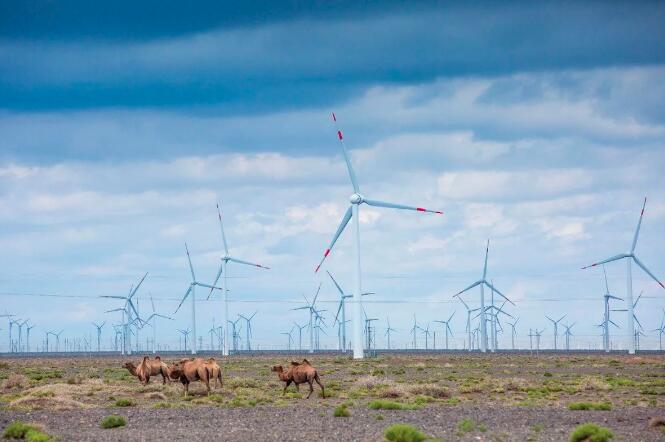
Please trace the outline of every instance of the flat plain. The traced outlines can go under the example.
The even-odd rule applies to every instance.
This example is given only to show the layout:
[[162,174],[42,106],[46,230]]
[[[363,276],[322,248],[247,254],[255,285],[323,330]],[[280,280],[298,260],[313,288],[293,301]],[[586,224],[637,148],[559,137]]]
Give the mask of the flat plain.
[[[345,440],[382,441],[385,429],[395,423],[412,425],[427,436],[438,440],[551,441],[569,440],[574,427],[589,421],[612,430],[615,440],[638,441],[665,441],[665,355],[544,354],[539,356],[519,354],[440,354],[386,354],[356,362],[347,356],[305,355],[319,371],[328,397],[321,398],[318,386],[310,399],[305,399],[309,389],[305,383],[298,392],[292,385],[284,395],[283,385],[269,367],[276,364],[287,366],[291,360],[300,361],[304,355],[259,355],[216,358],[223,370],[224,385],[207,396],[202,385],[194,383],[187,398],[178,382],[163,385],[160,376],[151,378],[150,384],[143,386],[121,366],[127,359],[138,363],[140,357],[30,358],[0,358],[0,428],[16,420],[38,426],[47,434],[61,440],[190,440],[215,438],[221,440]],[[127,425],[104,430],[99,424],[107,415],[122,415]],[[180,356],[163,356],[166,362],[176,361]]]

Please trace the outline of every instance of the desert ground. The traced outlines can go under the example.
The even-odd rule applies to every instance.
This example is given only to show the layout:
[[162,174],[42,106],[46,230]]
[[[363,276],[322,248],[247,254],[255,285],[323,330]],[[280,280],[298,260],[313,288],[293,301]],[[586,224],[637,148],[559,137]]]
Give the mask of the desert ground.
[[[288,366],[290,360],[301,360],[304,355],[277,355],[216,357],[222,366],[224,385],[208,395],[198,382],[190,386],[190,395],[185,397],[180,383],[162,385],[161,376],[151,378],[150,384],[144,386],[121,365],[128,359],[138,363],[141,356],[115,357],[0,359],[0,428],[16,421],[33,424],[55,439],[68,441],[155,440],[281,440],[343,440],[382,441],[385,429],[395,423],[410,424],[432,439],[444,440],[533,441],[566,441],[575,427],[589,421],[612,430],[615,440],[636,441],[665,441],[665,355],[640,356],[589,354],[562,355],[468,354],[387,354],[357,362],[347,356],[305,355],[318,370],[328,397],[321,398],[318,386],[310,399],[305,399],[309,389],[305,383],[298,392],[293,385],[283,396],[283,384],[269,368],[276,363]],[[123,415],[125,426],[105,430],[99,424],[108,415]],[[180,356],[163,356],[164,361],[173,362]]]

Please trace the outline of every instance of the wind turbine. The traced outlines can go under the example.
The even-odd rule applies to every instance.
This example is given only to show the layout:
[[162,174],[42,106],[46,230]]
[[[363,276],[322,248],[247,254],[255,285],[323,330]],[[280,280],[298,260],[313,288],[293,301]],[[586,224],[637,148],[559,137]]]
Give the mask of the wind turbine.
[[[342,288],[337,282],[329,271],[327,272],[340,294],[340,300],[334,322],[337,322],[339,314],[341,313],[341,320],[339,321],[342,338],[343,345],[342,346],[342,351],[346,353],[346,322],[347,322],[345,314],[345,300],[353,296],[345,294]],[[365,296],[373,293],[369,292],[361,294],[361,296]]]
[[546,315],[545,316],[546,318],[553,323],[554,337],[554,350],[557,350],[557,346],[558,328],[558,323],[565,318],[566,314],[559,319],[555,321],[555,320]]
[[102,328],[105,324],[105,321],[100,324],[94,323],[95,322],[91,323],[96,327],[97,333],[97,352],[101,352],[101,338]]
[[[235,321],[228,321],[228,324],[230,324],[232,329],[232,344],[233,350],[235,353],[238,349],[238,344],[239,332],[236,327],[237,327],[238,322],[243,318],[238,317]],[[228,330],[228,325],[227,328]]]
[[245,316],[240,314],[239,316],[246,321],[246,325],[245,329],[246,333],[246,349],[247,351],[251,351],[250,337],[251,337],[252,333],[251,325],[251,321],[253,318],[257,313],[257,311],[255,311],[249,318]]
[[414,324],[410,331],[412,333],[413,339],[413,349],[415,350],[417,347],[417,332],[420,328],[421,331],[423,329],[417,325],[416,317],[414,313]]
[[576,324],[574,323],[570,325],[564,325],[565,329],[565,330],[564,334],[566,339],[565,343],[566,347],[566,351],[569,351],[570,349],[570,336],[572,336],[571,328]]
[[26,352],[30,352],[29,341],[31,328],[32,330],[36,325],[32,324],[34,325],[28,325],[26,328]]
[[22,322],[18,324],[19,331],[18,346],[18,352],[22,352],[23,350],[22,339],[22,335],[23,327],[28,325],[29,319],[27,319]]
[[486,281],[489,243],[489,238],[487,244],[484,265],[482,278],[456,294],[452,297],[458,297],[463,293],[477,286],[480,286],[480,327],[481,337],[480,348],[481,352],[486,352],[487,348],[487,340],[486,319],[485,315],[486,311],[485,307],[484,288],[486,286],[501,296],[507,301],[514,305],[516,305],[511,301],[490,283]]
[[284,332],[280,333],[283,335],[287,335],[288,337],[288,341],[287,345],[288,351],[291,351],[291,346],[293,341],[292,334],[294,328],[292,327],[290,331],[288,332]]
[[153,344],[152,342],[153,350],[153,354],[155,354],[157,350],[156,351],[157,345],[156,341],[157,331],[156,322],[157,318],[161,318],[169,320],[174,320],[173,318],[157,313],[155,307],[153,298],[150,292],[150,299],[151,303],[152,313],[145,322],[150,323],[151,318],[152,320],[151,326],[153,333]]
[[9,343],[8,352],[12,352],[12,333],[13,321],[14,320],[10,319],[16,315],[10,314],[8,314],[6,310],[4,314],[0,314],[0,317],[3,317],[8,319],[9,325]]
[[430,324],[428,321],[427,326],[425,329],[420,328],[422,333],[425,335],[425,350],[428,350],[428,343],[430,332],[429,327],[430,329]]
[[309,314],[310,343],[309,352],[313,354],[314,348],[314,328],[313,319],[315,314],[319,315],[318,314],[315,309],[315,304],[319,294],[321,287],[321,283],[320,283],[317,290],[314,298],[311,304],[307,298],[303,293],[303,296],[307,302],[305,306],[292,309],[293,310],[308,310]]
[[[632,243],[630,252],[620,254],[592,264],[582,268],[585,269],[599,265],[623,259],[626,259],[627,281],[627,291],[626,304],[628,312],[627,318],[628,328],[632,335],[635,330],[634,319],[634,309],[632,279],[632,270],[631,265],[633,261],[638,266],[665,290],[665,285],[641,262],[635,254],[635,252],[646,204],[646,198],[645,196],[642,209]],[[628,343],[628,350],[629,354],[635,354],[635,340],[631,337]]]
[[147,271],[135,287],[130,288],[130,292],[128,296],[108,295],[102,295],[101,298],[119,299],[125,301],[125,305],[121,308],[106,311],[106,313],[117,311],[122,311],[123,335],[123,356],[126,352],[129,356],[131,353],[131,342],[128,331],[130,328],[130,324],[134,322],[132,319],[132,314],[135,314],[139,322],[141,321],[136,307],[132,299],[149,273]]
[[385,336],[387,336],[387,345],[389,351],[391,348],[391,332],[396,331],[398,330],[391,328],[388,316],[386,319],[387,321],[387,326]]
[[196,331],[196,309],[195,305],[196,301],[195,292],[195,287],[198,286],[209,288],[213,290],[219,287],[217,287],[203,283],[197,281],[192,264],[190,255],[186,242],[185,244],[186,252],[190,269],[192,280],[187,291],[186,292],[174,313],[177,313],[180,308],[188,296],[191,295],[191,305],[192,337],[191,354],[197,354]]
[[511,327],[511,340],[512,350],[515,350],[515,344],[516,328],[515,328],[517,323],[519,320],[519,318],[518,318],[512,323],[508,323]]
[[455,313],[455,312],[453,312],[448,319],[449,320],[443,321],[437,320],[433,322],[435,322],[440,323],[444,325],[445,337],[445,349],[447,350],[449,349],[448,342],[448,336],[449,332],[452,336],[453,334],[449,324]]
[[[229,255],[228,245],[225,235],[219,204],[217,204],[217,208],[221,234],[224,248],[224,256],[221,257],[221,264],[212,286],[216,286],[218,281],[223,272],[224,278],[222,290],[224,301],[224,313],[225,323],[230,322],[228,312],[228,278],[227,266],[229,262],[256,267],[264,269],[269,269],[269,267],[234,258]],[[228,327],[224,329],[224,345],[223,356],[229,356],[228,337]],[[208,300],[212,293],[212,288],[208,295]]]
[[55,336],[56,340],[56,352],[59,352],[59,342],[60,336],[64,330],[64,328],[57,333],[51,333]]
[[480,310],[480,308],[470,309],[464,300],[459,296],[458,299],[465,307],[467,311],[467,316],[466,327],[465,329],[468,335],[468,347],[469,345],[468,351],[472,351],[473,347],[472,343],[473,339],[473,332],[471,328],[471,314],[475,311]]
[[544,329],[540,331],[539,332],[536,328],[535,332],[536,342],[536,349],[537,355],[539,352],[540,345],[540,341],[543,331],[544,333]]
[[619,326],[610,319],[610,311],[627,311],[624,309],[610,309],[609,301],[612,299],[623,301],[623,299],[610,294],[606,271],[605,272],[605,267],[603,264],[603,270],[606,288],[606,292],[604,296],[604,316],[603,321],[600,325],[603,329],[603,345],[605,352],[610,352],[610,336],[609,327],[610,323],[619,329]]
[[[315,271],[317,272],[332,249],[337,240],[351,219],[353,217],[353,229],[355,236],[355,264],[356,282],[353,329],[354,335],[353,343],[354,347],[354,359],[361,359],[364,357],[362,340],[362,303],[361,299],[362,289],[360,247],[360,235],[359,214],[361,205],[366,204],[370,206],[443,214],[443,212],[430,210],[419,207],[408,206],[375,200],[367,199],[361,194],[355,172],[352,166],[351,161],[344,143],[342,131],[336,128],[338,139],[339,139],[354,193],[350,197],[350,206],[345,213],[339,226]],[[337,120],[333,112],[332,117],[336,125]]]
[[655,332],[655,331],[659,332],[659,350],[661,351],[663,350],[662,343],[662,337],[664,333],[665,335],[665,308],[663,311],[663,317],[661,320],[661,324],[659,328],[653,330],[651,330]]
[[302,326],[297,323],[294,321],[293,323],[298,330],[299,336],[299,346],[298,350],[301,351],[302,351],[302,330],[306,328],[307,328],[308,325],[307,324],[303,325]]
[[191,331],[189,328],[187,329],[178,329],[179,332],[183,335],[184,347],[184,351],[186,354],[187,350],[187,343],[188,337]]

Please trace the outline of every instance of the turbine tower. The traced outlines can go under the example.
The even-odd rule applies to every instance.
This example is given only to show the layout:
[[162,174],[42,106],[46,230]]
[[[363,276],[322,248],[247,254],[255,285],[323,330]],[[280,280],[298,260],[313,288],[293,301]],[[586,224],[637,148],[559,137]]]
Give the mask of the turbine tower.
[[515,350],[515,343],[516,329],[516,325],[519,320],[519,317],[512,322],[513,323],[508,323],[511,327],[511,344],[512,350]]
[[197,344],[196,340],[197,336],[196,331],[196,306],[195,289],[196,285],[212,289],[211,291],[219,287],[217,287],[203,283],[197,281],[192,264],[190,255],[186,242],[185,244],[186,252],[190,269],[192,280],[186,292],[174,313],[177,313],[180,308],[188,296],[191,295],[191,318],[192,324],[191,333],[192,337],[191,354],[197,354]]
[[566,339],[565,342],[566,347],[566,351],[570,351],[570,336],[572,336],[571,328],[576,324],[574,323],[570,325],[569,326],[564,324],[565,330],[564,334]]
[[557,350],[557,348],[558,326],[559,322],[564,319],[566,315],[563,316],[559,319],[555,321],[555,320],[546,315],[545,316],[546,318],[553,323],[554,337],[554,350]]
[[153,336],[152,349],[154,354],[156,353],[157,343],[156,344],[157,329],[156,322],[157,318],[161,318],[169,320],[174,320],[173,318],[157,313],[155,307],[153,298],[150,292],[150,299],[151,303],[152,313],[145,322],[149,324],[152,318],[151,328],[152,326]]
[[481,309],[480,308],[470,309],[468,305],[460,296],[458,299],[465,307],[467,311],[467,318],[465,331],[467,332],[468,336],[468,351],[472,351],[473,347],[472,343],[473,341],[473,331],[471,327],[471,314],[476,311]]
[[[365,204],[375,207],[380,207],[443,214],[443,212],[430,210],[419,207],[408,206],[375,200],[367,199],[360,193],[359,185],[346,148],[344,143],[342,131],[337,128],[337,135],[339,139],[354,193],[350,197],[350,206],[345,213],[339,226],[315,271],[318,271],[339,237],[351,219],[353,217],[353,230],[355,238],[355,263],[356,289],[354,293],[353,332],[354,359],[362,359],[364,356],[362,338],[363,331],[362,322],[362,303],[361,299],[362,289],[360,243],[360,228],[359,219],[360,205]],[[336,126],[337,122],[334,112],[332,118]]]
[[[268,267],[235,258],[230,256],[224,230],[219,204],[217,204],[218,217],[224,250],[224,254],[221,258],[221,264],[214,281],[212,285],[216,286],[219,279],[222,274],[224,275],[223,287],[221,288],[223,296],[224,306],[224,318],[226,325],[230,322],[229,318],[228,299],[228,277],[227,266],[229,262],[256,267],[264,269],[270,269]],[[223,356],[229,356],[228,335],[228,326],[224,330],[224,343]],[[208,295],[208,300],[212,293],[212,288]]]
[[631,248],[629,252],[620,254],[592,264],[582,268],[584,269],[611,262],[626,259],[627,285],[627,294],[626,298],[627,314],[627,323],[630,334],[628,341],[628,350],[629,354],[635,354],[635,341],[632,335],[635,331],[634,316],[634,306],[632,280],[632,270],[631,266],[633,262],[655,281],[665,290],[665,285],[643,264],[635,254],[635,251],[638,239],[646,204],[646,198],[645,196],[642,209],[632,243]]
[[238,316],[246,321],[246,325],[245,329],[246,333],[246,349],[247,351],[251,351],[251,347],[250,338],[252,334],[251,321],[253,318],[258,312],[256,310],[251,316],[247,317],[241,314]]
[[445,349],[448,350],[449,348],[448,341],[449,341],[448,337],[449,331],[452,336],[453,334],[449,324],[455,313],[455,312],[452,313],[448,319],[449,320],[443,321],[437,320],[433,322],[435,322],[440,323],[444,325],[445,337]]
[[310,333],[310,340],[309,353],[314,353],[314,326],[313,322],[314,320],[314,316],[318,317],[318,313],[315,308],[316,301],[320,292],[321,286],[321,282],[318,287],[315,295],[311,304],[307,298],[303,293],[303,296],[307,302],[305,306],[292,309],[293,310],[308,310],[309,314],[309,323],[308,325]]
[[484,291],[484,287],[486,286],[498,294],[513,305],[516,305],[491,284],[486,280],[489,243],[489,238],[487,244],[482,278],[456,294],[452,297],[458,297],[465,292],[477,286],[480,286],[480,342],[480,348],[481,352],[486,352],[487,346],[486,314]]
[[385,336],[387,336],[387,347],[389,351],[391,348],[391,332],[396,331],[398,331],[390,326],[389,318],[387,316],[387,326]]
[[130,288],[129,296],[105,295],[99,297],[105,298],[125,300],[124,307],[106,311],[106,313],[117,311],[121,311],[122,315],[123,337],[122,354],[131,354],[131,340],[129,340],[129,333],[131,325],[135,320],[132,320],[132,314],[136,315],[135,319],[140,322],[141,320],[139,316],[138,311],[132,300],[138,290],[149,273],[146,272],[137,285]]
[[303,325],[302,326],[295,322],[294,323],[298,330],[299,336],[299,346],[298,350],[301,351],[302,351],[302,330],[308,327],[308,325],[307,324]]

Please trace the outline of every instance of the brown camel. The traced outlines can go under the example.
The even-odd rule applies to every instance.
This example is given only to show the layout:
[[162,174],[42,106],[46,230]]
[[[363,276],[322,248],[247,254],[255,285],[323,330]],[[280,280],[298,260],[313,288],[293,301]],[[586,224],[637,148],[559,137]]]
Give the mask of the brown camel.
[[150,376],[156,376],[161,374],[163,380],[163,384],[170,382],[168,366],[163,362],[159,356],[156,356],[152,362],[146,355],[139,365],[135,366],[132,362],[127,362],[122,366],[125,368],[133,375],[138,377],[143,384],[149,383]]
[[175,363],[169,367],[170,375],[171,379],[176,380],[180,380],[184,387],[185,396],[188,396],[188,388],[190,383],[196,381],[200,381],[204,383],[207,390],[207,394],[210,394],[209,374],[209,370],[204,359],[200,358],[196,358],[194,359],[183,359]]
[[313,382],[316,382],[322,390],[322,398],[325,398],[324,387],[320,381],[317,370],[311,365],[307,359],[303,359],[302,363],[294,362],[292,361],[289,370],[285,372],[281,365],[272,366],[271,371],[276,372],[281,381],[285,382],[285,386],[283,392],[285,395],[286,390],[291,383],[294,383],[299,392],[299,384],[308,383],[310,388],[310,391],[307,397],[309,399],[314,390],[313,387]]
[[217,381],[221,389],[223,386],[221,368],[214,358],[209,358],[206,362],[206,367],[208,370],[209,379],[213,380],[213,387],[217,388]]

